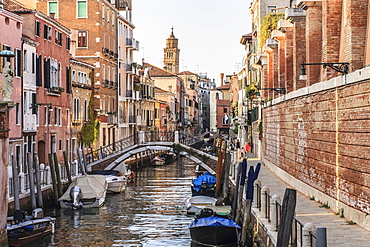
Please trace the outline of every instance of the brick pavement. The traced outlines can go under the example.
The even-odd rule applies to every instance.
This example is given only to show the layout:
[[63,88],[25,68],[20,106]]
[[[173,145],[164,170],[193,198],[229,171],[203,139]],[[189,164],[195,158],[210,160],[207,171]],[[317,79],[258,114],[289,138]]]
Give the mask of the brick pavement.
[[[346,222],[350,219],[342,218],[333,211],[333,209],[327,209],[323,207],[319,207],[323,205],[322,204],[309,198],[298,191],[297,192],[296,217],[303,224],[310,222],[314,224],[317,227],[326,227],[327,231],[327,247],[370,247],[370,231],[367,230],[358,225],[350,225]],[[258,178],[261,182],[263,186],[267,186],[270,190],[270,195],[278,194],[282,201],[286,188],[293,188],[273,174],[267,167],[262,165]],[[260,160],[253,158],[248,158],[248,167],[251,165],[256,165]],[[266,224],[267,229],[271,229],[266,220],[259,220]],[[270,232],[272,238],[276,238],[276,232]],[[259,209],[253,209],[256,214],[259,215]]]

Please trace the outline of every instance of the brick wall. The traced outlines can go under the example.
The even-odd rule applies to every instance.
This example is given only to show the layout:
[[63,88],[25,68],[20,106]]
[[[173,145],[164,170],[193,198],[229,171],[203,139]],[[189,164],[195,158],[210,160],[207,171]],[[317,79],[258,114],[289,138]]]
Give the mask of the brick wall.
[[265,160],[269,161],[299,180],[354,209],[359,210],[366,214],[370,213],[370,123],[370,80],[364,82],[340,88],[332,89],[293,99],[263,109],[264,146]]

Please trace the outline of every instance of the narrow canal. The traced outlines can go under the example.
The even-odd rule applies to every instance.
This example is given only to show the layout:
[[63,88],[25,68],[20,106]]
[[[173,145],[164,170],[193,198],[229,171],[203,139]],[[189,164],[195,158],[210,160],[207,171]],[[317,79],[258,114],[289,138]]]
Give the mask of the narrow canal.
[[146,167],[134,172],[136,176],[135,182],[127,186],[126,191],[120,194],[108,194],[105,206],[94,210],[59,210],[46,211],[45,215],[57,217],[55,234],[28,245],[33,247],[48,246],[125,246],[134,247],[138,246],[153,247],[190,246],[191,241],[188,226],[192,219],[191,215],[187,216],[184,207],[184,200],[191,195],[190,184],[195,175],[195,165],[183,158],[171,164],[155,167]]

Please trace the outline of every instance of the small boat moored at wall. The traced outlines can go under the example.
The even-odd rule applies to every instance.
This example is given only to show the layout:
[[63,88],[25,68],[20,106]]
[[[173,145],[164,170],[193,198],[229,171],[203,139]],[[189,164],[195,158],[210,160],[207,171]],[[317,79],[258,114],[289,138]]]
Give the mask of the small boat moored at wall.
[[32,241],[40,237],[54,232],[55,218],[49,217],[44,217],[43,212],[41,208],[37,208],[32,211],[32,216],[26,216],[24,212],[20,210],[15,210],[13,216],[7,218],[7,228],[8,244],[11,246],[20,246],[27,243]]
[[192,240],[192,246],[230,246],[238,246],[239,238],[240,233],[239,232],[241,227],[232,220],[227,218],[215,216],[212,209],[204,208],[204,212],[203,212],[189,224],[190,233]]
[[91,172],[91,174],[96,175],[104,175],[108,184],[107,194],[108,193],[119,193],[123,191],[125,189],[127,182],[126,176],[120,172],[116,170],[95,170]]
[[158,156],[156,156],[150,161],[152,165],[156,166],[160,166],[165,164],[165,160],[164,160]]
[[215,206],[218,200],[217,198],[206,196],[194,196],[187,198],[185,201],[185,207],[187,211],[188,214],[194,214],[198,212],[204,208],[208,206]]
[[104,204],[107,190],[108,188],[108,184],[105,176],[101,175],[90,175],[86,174],[79,177],[76,177],[74,181],[70,184],[66,192],[62,196],[59,200],[61,208],[69,208],[73,209],[80,208],[85,208],[100,207]]

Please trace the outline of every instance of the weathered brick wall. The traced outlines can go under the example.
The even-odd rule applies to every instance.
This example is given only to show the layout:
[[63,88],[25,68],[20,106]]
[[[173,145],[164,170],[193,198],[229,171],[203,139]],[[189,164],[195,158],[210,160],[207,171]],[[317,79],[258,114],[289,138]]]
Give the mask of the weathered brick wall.
[[370,81],[330,90],[290,100],[263,109],[263,123],[264,133],[263,138],[265,159],[308,185],[349,206],[365,213],[370,214],[370,93]]

